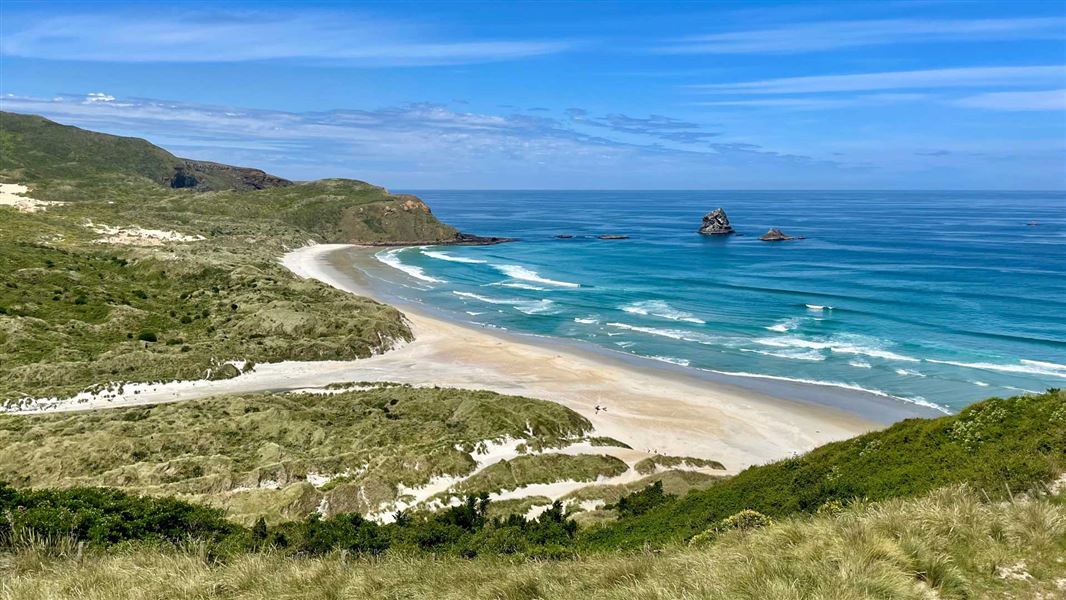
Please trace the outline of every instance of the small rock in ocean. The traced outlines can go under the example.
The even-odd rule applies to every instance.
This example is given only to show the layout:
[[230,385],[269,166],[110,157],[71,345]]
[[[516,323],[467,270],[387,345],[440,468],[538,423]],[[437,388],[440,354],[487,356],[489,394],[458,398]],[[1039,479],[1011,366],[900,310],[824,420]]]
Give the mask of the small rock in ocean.
[[800,239],[804,239],[801,237],[792,237],[785,234],[778,228],[770,228],[767,233],[766,233],[759,238],[764,241],[782,241]]
[[703,222],[698,232],[703,235],[718,235],[731,234],[736,233],[730,224],[727,216],[722,208],[718,208],[703,217]]
[[604,234],[598,236],[597,235],[598,239],[605,240],[616,240],[629,239],[629,235],[613,234]]
[[556,239],[572,239],[574,236],[570,234],[560,234],[555,236]]

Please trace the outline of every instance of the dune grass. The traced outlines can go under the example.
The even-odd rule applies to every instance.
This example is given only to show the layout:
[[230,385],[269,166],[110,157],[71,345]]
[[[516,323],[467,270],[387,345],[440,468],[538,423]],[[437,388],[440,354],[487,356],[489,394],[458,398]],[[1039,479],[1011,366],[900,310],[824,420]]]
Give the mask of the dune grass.
[[[588,421],[569,409],[551,402],[478,391],[388,385],[334,394],[253,394],[111,410],[42,415],[0,415],[0,479],[20,487],[107,486],[131,492],[169,495],[226,508],[232,518],[248,526],[261,515],[273,523],[306,517],[327,503],[330,513],[375,511],[380,503],[395,500],[400,486],[417,487],[438,476],[463,476],[476,467],[470,452],[483,440],[513,438],[554,446],[562,440],[580,440],[592,429]],[[527,470],[526,480],[547,482],[622,472],[629,467],[617,460],[605,466],[578,456]],[[479,478],[464,485],[469,492],[492,491],[499,486]],[[540,463],[538,455],[516,459],[516,463]]]
[[319,558],[288,557],[268,552],[214,559],[207,545],[190,543],[181,549],[162,550],[133,547],[107,554],[39,542],[0,556],[0,597],[5,600],[56,599],[234,598],[239,599],[291,598],[472,599],[655,599],[676,598],[778,600],[813,599],[851,600],[872,599],[1058,598],[1066,594],[1066,510],[1059,496],[991,503],[969,487],[946,488],[916,499],[857,504],[837,513],[786,519],[763,529],[727,533],[705,548],[674,546],[660,552],[596,554],[572,560],[540,561],[485,557],[474,559],[389,553],[374,558],[334,554]]

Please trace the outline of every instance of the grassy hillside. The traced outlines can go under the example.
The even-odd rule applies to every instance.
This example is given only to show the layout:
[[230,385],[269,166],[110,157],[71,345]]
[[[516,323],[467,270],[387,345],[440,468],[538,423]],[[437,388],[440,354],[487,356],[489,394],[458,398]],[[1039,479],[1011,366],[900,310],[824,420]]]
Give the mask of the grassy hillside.
[[[262,515],[272,524],[316,513],[373,512],[379,504],[397,499],[399,486],[422,487],[434,477],[468,475],[474,470],[476,445],[488,439],[523,439],[528,447],[554,447],[583,439],[592,428],[584,418],[556,403],[479,391],[412,388],[408,386],[373,386],[369,389],[332,394],[271,394],[228,397],[142,407],[50,415],[0,415],[0,481],[35,487],[107,486],[131,492],[174,496],[226,508],[230,517],[249,526]],[[561,456],[549,453],[502,462],[463,483],[459,489],[476,493],[531,483],[614,475],[629,468],[615,458],[591,456]],[[503,481],[501,471],[508,466],[517,472]]]
[[58,124],[38,116],[0,112],[0,175],[27,183],[66,181],[81,181],[88,175],[110,174],[141,177],[156,184],[177,188],[193,188],[201,190],[256,189],[289,185],[289,181],[267,174],[259,170],[180,158],[142,139],[109,135]]
[[813,512],[828,503],[916,496],[944,486],[966,481],[996,499],[1025,491],[1051,480],[1066,469],[1066,391],[1053,390],[1041,395],[988,400],[971,406],[958,415],[932,419],[909,419],[883,430],[822,446],[804,455],[751,469],[675,500],[664,502],[644,513],[586,532],[583,543],[591,548],[639,548],[648,543],[660,545],[688,539],[722,519],[743,510],[755,510],[774,517]]
[[44,598],[115,599],[164,598],[422,598],[467,600],[473,598],[521,600],[586,598],[590,599],[681,598],[773,600],[964,599],[1062,598],[1066,589],[1066,510],[1061,496],[988,503],[982,495],[968,488],[949,488],[914,499],[858,504],[833,514],[787,519],[763,529],[730,532],[704,548],[671,547],[660,553],[602,554],[549,563],[500,557],[471,560],[440,556],[426,557],[399,552],[363,557],[337,553],[315,558],[290,556],[276,552],[243,554],[220,560],[205,545],[187,544],[184,549],[131,547],[106,553],[89,549],[84,554],[72,545],[29,542],[0,554],[0,598],[15,600]]
[[[180,159],[143,140],[106,135],[60,125],[39,117],[0,112],[0,182],[28,185],[30,198],[59,203],[33,213],[0,204],[0,358],[0,404],[42,397],[69,396],[89,387],[124,381],[147,381],[235,375],[225,362],[244,359],[257,363],[285,360],[352,359],[378,352],[411,335],[399,311],[296,278],[275,262],[284,251],[310,242],[421,243],[455,241],[457,230],[437,221],[422,201],[358,181],[332,180],[294,184],[254,171]],[[175,169],[194,169],[202,180],[191,188],[170,188]]]

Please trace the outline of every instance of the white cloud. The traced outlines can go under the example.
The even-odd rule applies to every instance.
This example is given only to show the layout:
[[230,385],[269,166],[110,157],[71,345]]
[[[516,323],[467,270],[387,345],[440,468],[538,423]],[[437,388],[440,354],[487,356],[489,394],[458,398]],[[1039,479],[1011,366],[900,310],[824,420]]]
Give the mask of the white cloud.
[[905,89],[921,89],[1045,84],[1066,82],[1066,66],[1058,65],[1043,66],[975,67],[833,75],[794,77],[727,83],[704,84],[688,86],[692,89],[714,93],[743,94],[803,94]]
[[752,167],[779,174],[800,171],[804,177],[844,171],[839,164],[790,153],[778,153],[753,144],[709,143],[696,124],[660,115],[633,117],[624,115],[588,116],[596,125],[526,114],[505,115],[457,111],[443,105],[416,103],[369,110],[341,110],[305,113],[212,106],[155,100],[122,98],[111,102],[86,102],[86,96],[62,96],[51,100],[10,96],[0,98],[0,109],[41,115],[69,124],[110,133],[145,137],[181,155],[229,163],[253,165],[295,179],[331,176],[349,176],[409,187],[625,187],[669,187],[679,181],[693,182],[692,175],[741,177]]
[[1057,89],[1055,90],[984,93],[959,99],[954,104],[964,107],[1006,111],[1066,111],[1066,89]]
[[767,54],[813,52],[852,47],[892,44],[955,41],[961,40],[974,41],[1045,38],[1050,39],[1066,39],[1066,20],[1059,18],[1015,18],[1010,19],[935,20],[917,19],[893,19],[811,22],[772,28],[718,33],[684,38],[656,50],[663,53],[682,54]]
[[463,64],[507,60],[562,52],[575,44],[556,40],[449,40],[421,25],[350,14],[307,11],[298,13],[254,12],[202,15],[199,11],[141,12],[125,14],[87,14],[36,18],[7,22],[0,48],[4,55],[44,59],[117,62],[233,62],[265,60],[332,62],[371,67]]

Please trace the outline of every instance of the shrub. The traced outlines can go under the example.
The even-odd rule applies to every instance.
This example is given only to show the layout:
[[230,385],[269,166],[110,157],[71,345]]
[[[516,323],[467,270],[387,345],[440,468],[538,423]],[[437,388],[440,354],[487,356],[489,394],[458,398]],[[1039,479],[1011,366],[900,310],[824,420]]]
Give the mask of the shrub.
[[137,337],[138,340],[146,342],[157,342],[157,336],[154,332],[145,330],[139,333]]
[[675,495],[663,493],[663,481],[659,480],[641,490],[622,497],[614,504],[606,507],[617,511],[620,517],[627,517],[643,514],[656,506],[669,502],[676,499]]

